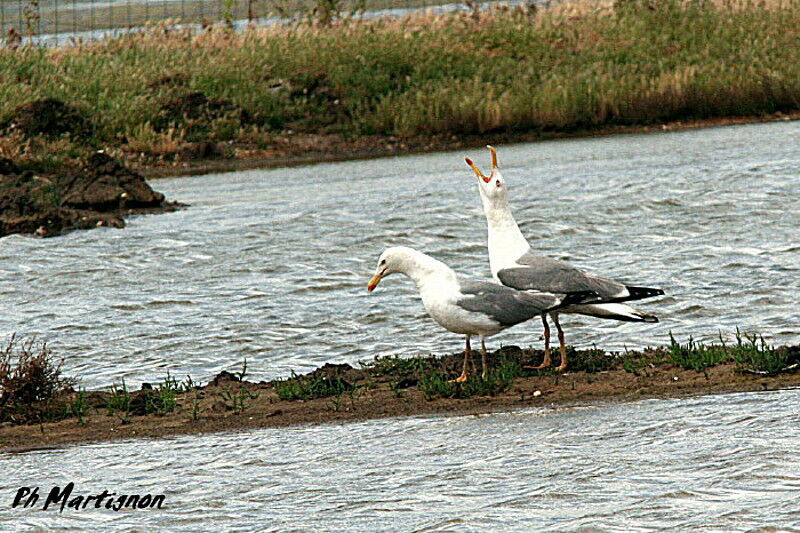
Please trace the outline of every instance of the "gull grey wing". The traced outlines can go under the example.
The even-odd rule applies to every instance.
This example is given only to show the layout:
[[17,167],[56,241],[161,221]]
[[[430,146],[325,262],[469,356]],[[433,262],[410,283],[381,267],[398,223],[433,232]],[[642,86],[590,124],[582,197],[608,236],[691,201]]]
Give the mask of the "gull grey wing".
[[563,295],[549,294],[537,294],[519,291],[493,283],[478,281],[461,281],[460,291],[467,296],[457,300],[457,305],[467,310],[484,314],[504,326],[509,327],[537,316],[547,310],[559,305],[563,299]]
[[501,269],[497,274],[499,280],[505,285],[520,290],[536,290],[557,293],[570,293],[582,291],[592,291],[596,293],[604,300],[623,297],[628,294],[626,286],[618,282],[586,273],[562,261],[536,255],[528,252],[517,260],[517,263],[524,266]]

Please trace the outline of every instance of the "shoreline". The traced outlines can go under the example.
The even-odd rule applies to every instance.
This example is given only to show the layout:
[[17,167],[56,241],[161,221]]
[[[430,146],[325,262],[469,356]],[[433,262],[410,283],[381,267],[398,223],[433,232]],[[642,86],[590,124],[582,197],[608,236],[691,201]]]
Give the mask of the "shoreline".
[[[663,122],[644,125],[623,125],[568,131],[488,133],[484,135],[449,135],[423,136],[406,139],[378,136],[362,136],[353,141],[337,140],[334,136],[307,134],[286,137],[283,146],[271,151],[270,156],[265,156],[263,151],[252,151],[241,156],[228,159],[204,159],[161,165],[143,165],[130,162],[131,167],[148,179],[196,176],[253,170],[302,166],[333,162],[352,161],[478,148],[482,148],[487,144],[495,145],[528,143],[558,140],[686,131],[691,130],[800,120],[800,111],[788,113],[778,113],[770,115],[732,117]],[[316,141],[320,149],[308,149]]]
[[84,407],[82,417],[15,425],[8,422],[0,424],[0,452],[19,452],[83,443],[288,427],[312,424],[340,423],[409,416],[460,416],[507,412],[527,408],[568,408],[642,400],[800,388],[800,375],[796,361],[800,360],[800,345],[773,349],[792,364],[769,376],[743,368],[740,361],[727,360],[694,370],[692,359],[674,359],[690,355],[680,344],[669,347],[612,355],[598,350],[572,351],[575,370],[560,375],[551,370],[520,371],[520,365],[540,362],[544,352],[509,346],[490,354],[492,373],[486,381],[475,378],[464,385],[447,383],[446,379],[456,376],[463,354],[421,358],[379,357],[357,369],[345,364],[327,364],[311,373],[282,380],[251,382],[235,374],[225,371],[203,386],[190,382],[183,390],[173,378],[175,392],[171,397],[171,410],[167,410],[163,384],[143,384],[139,391],[126,391],[127,402],[121,410],[119,387],[114,391],[71,391],[61,399],[71,410],[79,398]]

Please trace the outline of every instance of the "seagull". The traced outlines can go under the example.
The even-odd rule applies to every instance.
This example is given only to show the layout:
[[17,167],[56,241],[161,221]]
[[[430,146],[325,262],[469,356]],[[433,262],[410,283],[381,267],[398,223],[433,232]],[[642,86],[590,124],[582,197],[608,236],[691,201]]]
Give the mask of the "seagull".
[[488,177],[484,175],[470,158],[464,159],[478,178],[479,191],[488,227],[488,243],[490,266],[493,278],[503,285],[519,290],[530,290],[557,293],[568,293],[576,291],[592,291],[599,295],[599,299],[591,303],[571,306],[543,312],[541,316],[544,328],[545,352],[543,363],[533,369],[546,368],[552,364],[549,344],[550,330],[546,315],[550,315],[557,329],[560,346],[561,362],[556,371],[566,370],[567,360],[564,334],[558,319],[559,313],[574,313],[614,320],[640,322],[658,322],[657,317],[645,314],[623,302],[663,295],[664,291],[656,288],[629,286],[619,282],[587,273],[563,261],[536,255],[520,230],[509,208],[507,184],[498,167],[497,154],[493,147],[487,146],[491,153],[492,172]]
[[389,247],[381,254],[375,273],[368,283],[367,291],[372,292],[384,277],[394,273],[404,274],[414,281],[429,315],[444,329],[467,336],[462,374],[452,382],[467,382],[467,362],[471,352],[470,340],[476,334],[481,339],[482,377],[487,378],[487,358],[485,338],[517,324],[546,313],[577,303],[596,300],[597,296],[593,291],[589,290],[568,294],[559,294],[531,291],[519,291],[493,282],[468,280],[459,276],[443,262],[409,247]]

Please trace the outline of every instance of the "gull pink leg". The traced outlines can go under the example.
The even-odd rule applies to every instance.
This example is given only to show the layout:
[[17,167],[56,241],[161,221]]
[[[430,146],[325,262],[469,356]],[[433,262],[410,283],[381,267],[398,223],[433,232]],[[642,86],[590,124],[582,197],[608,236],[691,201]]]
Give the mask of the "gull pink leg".
[[557,332],[560,345],[561,363],[556,369],[558,371],[564,371],[567,367],[567,355],[565,343],[564,334],[562,329],[558,320],[558,315],[554,314],[553,316],[555,324],[557,328]]
[[543,361],[540,365],[536,366],[524,366],[523,369],[543,369],[549,367],[551,364],[551,355],[549,342],[550,340],[550,329],[546,318],[546,314],[542,314],[541,316],[544,328],[545,352]]
[[447,382],[454,383],[459,383],[466,382],[468,378],[467,375],[467,364],[471,354],[470,337],[468,334],[466,337],[466,342],[465,353],[462,370],[462,374],[457,378]]

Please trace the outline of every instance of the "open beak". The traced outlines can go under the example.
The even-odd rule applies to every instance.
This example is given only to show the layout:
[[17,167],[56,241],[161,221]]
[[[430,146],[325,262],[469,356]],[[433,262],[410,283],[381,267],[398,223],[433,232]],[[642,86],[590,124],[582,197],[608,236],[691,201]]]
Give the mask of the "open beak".
[[470,166],[478,178],[483,180],[487,184],[491,179],[490,177],[484,176],[480,170],[474,162],[469,158],[465,158],[466,163]]
[[369,280],[367,288],[368,292],[372,292],[376,287],[379,283],[383,276],[383,272],[379,272],[381,273],[377,273]]
[[[478,178],[482,179],[485,183],[489,183],[491,180],[491,173],[489,177],[484,175],[483,174],[474,162],[469,158],[465,158],[466,163],[470,166]],[[497,154],[495,149],[491,146],[487,145],[487,147],[490,151],[491,155],[492,171],[493,175],[494,171],[498,166],[497,161]]]
[[486,146],[489,150],[491,154],[491,158],[492,174],[497,167],[498,169],[498,164],[497,153],[495,148],[489,145]]

